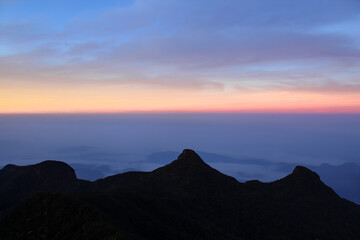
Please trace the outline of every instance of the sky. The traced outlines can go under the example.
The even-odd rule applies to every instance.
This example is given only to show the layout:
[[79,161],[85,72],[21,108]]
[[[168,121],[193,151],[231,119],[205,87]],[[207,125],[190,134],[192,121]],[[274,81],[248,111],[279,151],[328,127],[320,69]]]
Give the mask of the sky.
[[198,0],[194,1],[178,0],[71,1],[67,0],[41,1],[0,0],[0,113],[114,113],[231,112],[310,113],[360,113],[360,0],[309,0],[299,1],[277,0]]
[[[216,162],[224,163],[216,168],[223,168],[228,163],[253,163],[260,165],[264,163],[283,163],[319,165],[323,163],[338,165],[345,163],[355,163],[360,165],[360,115],[332,114],[235,114],[231,113],[223,114],[96,114],[0,115],[0,167],[10,163],[23,165],[36,163],[48,159],[60,160],[70,163],[78,163],[110,166],[117,171],[129,168],[134,168],[140,170],[151,170],[177,158],[183,149],[190,148],[198,152],[222,155]],[[204,155],[204,161],[211,162],[215,156]],[[232,170],[240,171],[240,167],[236,167]],[[273,177],[270,170],[266,175]],[[228,158],[234,158],[230,162]]]

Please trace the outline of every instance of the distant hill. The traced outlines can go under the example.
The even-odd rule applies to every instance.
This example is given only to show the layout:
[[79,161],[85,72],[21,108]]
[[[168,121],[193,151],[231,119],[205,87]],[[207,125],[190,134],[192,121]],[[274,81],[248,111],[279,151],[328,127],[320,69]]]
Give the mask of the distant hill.
[[54,161],[48,161],[29,166],[6,165],[0,172],[0,239],[158,239],[223,239],[262,240],[299,239],[353,240],[360,239],[360,206],[347,200],[341,198],[330,188],[324,184],[316,173],[303,166],[296,166],[292,173],[281,179],[270,183],[263,183],[256,180],[240,183],[235,178],[225,175],[208,165],[192,150],[185,149],[176,160],[151,172],[128,172],[104,178],[93,182],[77,179],[73,169],[65,163]]

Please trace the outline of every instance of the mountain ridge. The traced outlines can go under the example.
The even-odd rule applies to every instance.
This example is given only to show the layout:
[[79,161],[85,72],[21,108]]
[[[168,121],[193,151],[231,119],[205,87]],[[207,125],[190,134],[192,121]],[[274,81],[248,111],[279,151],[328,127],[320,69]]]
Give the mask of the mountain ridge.
[[[205,163],[193,150],[185,149],[176,160],[151,172],[129,172],[107,177],[93,182],[77,179],[71,167],[65,163],[54,161],[48,161],[25,167],[8,166],[0,170],[0,239],[24,239],[30,230],[34,239],[66,239],[91,239],[92,227],[98,226],[97,234],[103,234],[103,239],[241,239],[249,240],[262,239],[360,239],[360,206],[341,198],[330,188],[324,184],[316,173],[299,165],[288,175],[281,179],[268,183],[264,183],[257,181],[239,182],[234,178],[223,174]],[[81,231],[74,231],[74,236],[64,233],[76,226],[84,226]],[[39,185],[24,184],[28,188],[24,193],[21,187],[25,182]],[[32,219],[29,223],[22,220],[28,218]],[[51,224],[43,219],[53,219]],[[58,181],[45,181],[54,178]],[[17,188],[11,191],[10,185]],[[19,200],[19,192],[23,192]],[[19,173],[25,173],[19,178]],[[40,175],[43,181],[38,181]]]

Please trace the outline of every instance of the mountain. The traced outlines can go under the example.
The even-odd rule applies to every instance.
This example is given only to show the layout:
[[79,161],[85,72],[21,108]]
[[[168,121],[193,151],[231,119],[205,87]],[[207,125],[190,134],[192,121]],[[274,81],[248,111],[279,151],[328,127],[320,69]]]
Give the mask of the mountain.
[[360,203],[360,165],[353,163],[345,163],[338,166],[334,166],[327,164],[322,164],[319,166],[307,166],[311,169],[315,171],[320,175],[322,180],[328,185],[332,187],[341,197],[348,199],[358,204]]
[[3,211],[11,207],[33,195],[40,192],[51,191],[59,191],[67,187],[70,183],[78,181],[77,180],[75,172],[70,166],[63,162],[57,161],[52,161],[48,160],[35,165],[25,166],[18,166],[11,164],[6,165],[0,172],[0,217],[3,213]]
[[[0,212],[4,215],[0,222],[0,239],[162,239],[241,239],[245,240],[266,239],[272,240],[289,239],[346,239],[351,240],[360,239],[360,206],[347,200],[341,198],[330,188],[324,184],[316,173],[304,167],[296,166],[292,173],[281,179],[270,183],[264,183],[255,180],[242,183],[233,178],[223,174],[207,165],[193,150],[185,149],[175,161],[151,172],[126,172],[92,182],[76,179],[70,166],[60,162],[51,161],[25,167],[9,165],[0,170],[0,182],[1,204],[5,193],[7,205],[0,204]],[[20,200],[18,196],[18,192],[22,192]]]
[[[204,152],[198,152],[201,157],[205,159],[207,163],[214,167],[214,166],[226,174],[236,177],[237,180],[244,181],[256,179],[260,179],[267,182],[291,171],[299,164],[287,162],[273,162],[265,159],[249,158],[235,158],[219,154]],[[324,183],[334,189],[340,196],[356,203],[360,205],[360,165],[353,163],[346,163],[339,165],[322,164],[320,165],[303,165],[316,172]],[[164,152],[155,152],[149,155],[144,163],[167,164],[172,159],[176,159],[176,157],[179,153],[171,151]]]

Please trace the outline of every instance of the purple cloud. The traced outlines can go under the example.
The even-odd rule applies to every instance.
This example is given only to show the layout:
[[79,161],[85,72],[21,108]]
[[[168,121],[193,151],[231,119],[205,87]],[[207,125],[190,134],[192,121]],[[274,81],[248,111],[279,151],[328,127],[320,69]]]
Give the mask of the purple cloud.
[[[343,91],[342,84],[349,81],[357,83],[360,65],[360,51],[357,40],[359,36],[351,23],[357,19],[360,12],[360,2],[352,0],[340,1],[309,1],[291,2],[283,0],[272,1],[256,0],[237,1],[233,0],[222,1],[218,0],[192,2],[182,1],[138,0],[125,6],[117,6],[98,9],[89,5],[88,9],[80,9],[77,15],[52,17],[51,12],[46,15],[50,21],[38,22],[34,16],[21,18],[15,13],[8,19],[0,20],[0,40],[6,53],[0,55],[0,73],[9,81],[45,81],[57,84],[60,78],[63,85],[67,82],[82,84],[96,80],[106,83],[130,83],[148,85],[188,86],[215,87],[221,89],[226,85],[230,86],[239,85],[244,89],[254,84],[260,89],[281,85],[285,81],[298,83],[290,85],[301,87],[321,85],[324,79],[338,84],[338,91]],[[348,31],[354,34],[345,34],[341,31],[318,31],[342,23],[349,23]],[[316,81],[313,85],[303,85],[303,81]]]

